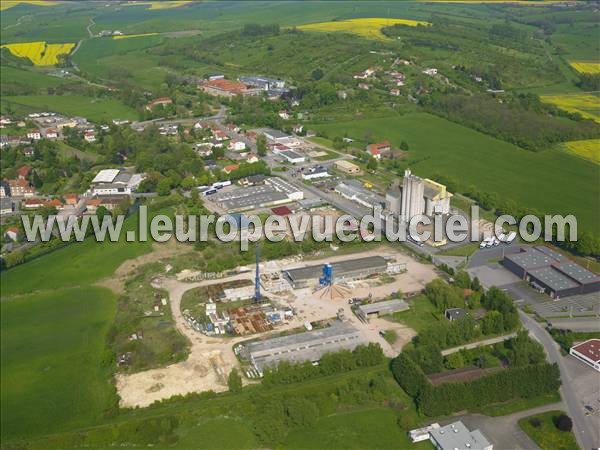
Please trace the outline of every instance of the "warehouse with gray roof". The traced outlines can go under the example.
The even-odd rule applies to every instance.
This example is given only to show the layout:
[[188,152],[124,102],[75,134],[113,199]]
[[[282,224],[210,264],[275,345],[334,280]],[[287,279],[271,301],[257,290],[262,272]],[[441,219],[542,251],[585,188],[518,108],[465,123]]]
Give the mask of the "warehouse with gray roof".
[[460,449],[483,450],[492,450],[493,446],[482,433],[478,430],[469,431],[460,420],[451,424],[435,429],[429,430],[430,440],[437,450],[453,450]]
[[341,350],[352,350],[360,345],[369,344],[358,329],[349,324],[336,321],[330,327],[285,336],[272,338],[247,344],[245,344],[241,354],[251,362],[261,376],[264,372],[265,367],[275,367],[281,362],[299,363],[307,361],[318,362],[325,353],[337,352]]
[[272,177],[265,179],[265,184],[242,187],[237,189],[220,191],[207,198],[215,204],[229,212],[238,212],[278,205],[303,199],[303,191],[295,187],[284,180]]
[[[332,263],[333,269],[333,283],[364,278],[370,275],[382,273],[387,271],[388,264],[385,258],[378,256],[372,256],[368,257],[345,260]],[[323,265],[313,265],[304,267],[283,270],[284,277],[289,281],[294,288],[300,288],[313,286],[322,275]]]
[[600,276],[588,270],[552,249],[544,246],[538,246],[524,249],[519,253],[504,256],[503,266],[521,278],[529,282],[537,289],[548,294],[553,298],[563,297],[600,291]]

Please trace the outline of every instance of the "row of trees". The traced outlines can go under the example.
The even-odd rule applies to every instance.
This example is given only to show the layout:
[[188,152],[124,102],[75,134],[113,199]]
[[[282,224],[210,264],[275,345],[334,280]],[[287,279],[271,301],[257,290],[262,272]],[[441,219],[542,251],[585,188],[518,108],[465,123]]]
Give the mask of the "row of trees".
[[421,412],[429,416],[438,416],[447,415],[457,411],[467,410],[498,402],[506,401],[518,398],[529,398],[555,391],[560,385],[560,374],[557,365],[544,363],[514,368],[497,372],[469,382],[448,383],[435,386],[431,384],[419,366],[406,353],[402,353],[393,360],[391,366],[393,375],[402,388],[415,399],[417,405]]
[[[509,100],[502,103],[486,95],[443,94],[430,96],[424,100],[424,107],[431,112],[442,116],[450,120],[514,144],[526,149],[536,151],[541,151],[558,142],[573,140],[594,138],[600,136],[600,126],[591,120],[585,120],[578,114],[573,114],[564,112],[551,105],[542,104],[537,96],[530,94],[521,94],[513,101]],[[565,116],[574,120],[567,120],[563,117],[555,116]],[[527,98],[525,102],[522,97]]]
[[384,362],[384,356],[381,348],[378,344],[370,343],[366,345],[357,346],[354,350],[342,350],[338,352],[324,354],[321,359],[318,366],[313,366],[311,362],[306,362],[294,364],[287,362],[282,362],[275,368],[267,368],[264,373],[263,384],[267,385],[286,384],[298,382],[317,377],[346,372],[359,368],[376,366]]

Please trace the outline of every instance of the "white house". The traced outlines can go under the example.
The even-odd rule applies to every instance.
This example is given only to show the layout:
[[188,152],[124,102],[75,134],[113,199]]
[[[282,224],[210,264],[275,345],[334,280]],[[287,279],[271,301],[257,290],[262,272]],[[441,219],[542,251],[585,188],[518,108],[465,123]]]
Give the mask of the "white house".
[[88,142],[88,143],[92,143],[96,141],[95,133],[87,131],[84,133],[84,140]]
[[255,163],[259,161],[259,159],[255,153],[249,152],[246,156],[246,162],[249,163]]
[[235,151],[242,151],[246,149],[246,145],[244,142],[240,141],[231,141],[229,144],[229,149]]
[[284,110],[280,110],[278,114],[280,118],[284,119],[285,120],[289,120],[290,116],[288,112]]
[[58,138],[58,131],[54,129],[47,129],[45,133],[45,137],[48,139],[54,139]]
[[27,138],[30,139],[36,140],[40,140],[42,136],[39,130],[34,130],[27,133]]
[[437,75],[438,71],[436,68],[429,68],[425,70],[424,69],[423,73],[429,76],[433,76]]

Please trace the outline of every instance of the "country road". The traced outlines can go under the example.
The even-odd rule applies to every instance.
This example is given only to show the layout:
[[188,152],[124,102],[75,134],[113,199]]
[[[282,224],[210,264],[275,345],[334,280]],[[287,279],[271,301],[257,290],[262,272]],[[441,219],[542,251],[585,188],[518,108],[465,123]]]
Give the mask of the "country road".
[[600,447],[600,417],[596,416],[585,416],[582,402],[573,388],[573,379],[565,363],[558,346],[551,337],[541,325],[522,311],[518,311],[523,324],[533,337],[542,344],[545,350],[549,361],[558,364],[560,370],[562,385],[560,391],[568,413],[573,421],[573,430],[581,449],[588,450]]

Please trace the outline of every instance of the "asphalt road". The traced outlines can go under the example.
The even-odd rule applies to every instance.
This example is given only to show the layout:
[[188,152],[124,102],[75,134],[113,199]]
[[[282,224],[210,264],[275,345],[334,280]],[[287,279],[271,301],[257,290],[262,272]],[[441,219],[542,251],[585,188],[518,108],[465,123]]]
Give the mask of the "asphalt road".
[[600,425],[596,416],[586,416],[584,412],[584,408],[573,387],[573,380],[564,362],[558,346],[544,328],[540,324],[519,309],[520,318],[523,324],[533,337],[542,344],[546,352],[548,360],[553,363],[557,363],[559,367],[562,381],[561,392],[562,397],[569,415],[573,421],[573,430],[578,443],[582,449],[587,450],[600,447],[600,439],[599,435]]

